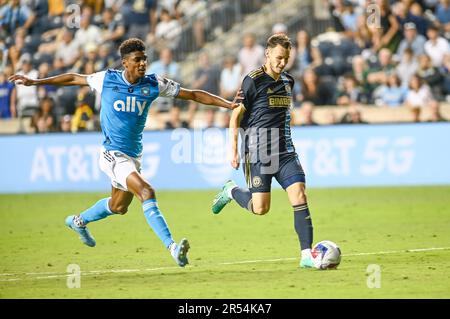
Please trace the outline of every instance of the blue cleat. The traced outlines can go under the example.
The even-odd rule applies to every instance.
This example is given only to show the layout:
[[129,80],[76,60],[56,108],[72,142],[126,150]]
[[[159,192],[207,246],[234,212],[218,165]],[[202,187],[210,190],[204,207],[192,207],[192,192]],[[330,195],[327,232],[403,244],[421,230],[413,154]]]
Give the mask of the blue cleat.
[[216,214],[220,213],[220,211],[233,199],[231,198],[230,198],[228,194],[229,190],[237,186],[235,182],[231,180],[228,180],[224,185],[220,193],[217,194],[213,201],[212,210],[213,213]]
[[172,256],[180,267],[183,267],[190,262],[188,262],[187,254],[190,247],[188,240],[184,238],[181,241],[177,246]]
[[81,240],[84,244],[90,247],[94,247],[96,245],[96,241],[95,240],[90,233],[86,226],[83,226],[83,224],[80,217],[75,215],[71,215],[66,218],[65,222],[66,226],[67,226],[73,230],[78,233]]

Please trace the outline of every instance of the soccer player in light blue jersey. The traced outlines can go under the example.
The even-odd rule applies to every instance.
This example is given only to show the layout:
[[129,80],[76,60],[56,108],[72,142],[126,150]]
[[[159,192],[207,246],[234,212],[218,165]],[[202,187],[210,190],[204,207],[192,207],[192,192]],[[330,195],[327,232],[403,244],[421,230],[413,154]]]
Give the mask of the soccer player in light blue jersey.
[[141,201],[145,217],[149,225],[167,248],[179,266],[183,267],[188,263],[187,254],[189,247],[188,239],[182,239],[179,244],[175,243],[165,219],[158,208],[154,188],[140,175],[142,147],[142,136],[150,105],[158,96],[167,97],[174,97],[187,100],[191,100],[204,104],[233,109],[239,105],[235,101],[231,102],[220,97],[201,90],[190,90],[183,88],[177,83],[169,79],[163,78],[155,74],[145,74],[147,67],[147,57],[145,53],[145,44],[139,39],[133,38],[125,41],[121,44],[119,49],[122,60],[123,71],[109,70],[88,75],[69,73],[41,79],[31,79],[21,75],[14,75],[9,78],[10,81],[28,86],[45,84],[66,86],[71,85],[89,86],[94,90],[101,94],[101,102],[100,121],[103,134],[103,142],[102,153],[99,160],[100,168],[111,178],[112,190],[111,197],[102,199],[79,215],[68,216],[65,221],[66,225],[78,233],[83,243],[91,247],[95,246],[96,242],[86,227],[87,224],[115,214],[125,214],[134,196]]

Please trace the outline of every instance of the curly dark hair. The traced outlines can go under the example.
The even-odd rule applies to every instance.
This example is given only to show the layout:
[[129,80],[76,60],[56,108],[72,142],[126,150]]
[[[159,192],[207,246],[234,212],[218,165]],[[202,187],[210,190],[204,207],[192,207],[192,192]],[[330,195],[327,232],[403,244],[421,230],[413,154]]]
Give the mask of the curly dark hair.
[[122,60],[127,55],[133,52],[138,51],[145,51],[145,45],[143,41],[137,38],[132,38],[126,40],[122,42],[119,48],[120,53]]

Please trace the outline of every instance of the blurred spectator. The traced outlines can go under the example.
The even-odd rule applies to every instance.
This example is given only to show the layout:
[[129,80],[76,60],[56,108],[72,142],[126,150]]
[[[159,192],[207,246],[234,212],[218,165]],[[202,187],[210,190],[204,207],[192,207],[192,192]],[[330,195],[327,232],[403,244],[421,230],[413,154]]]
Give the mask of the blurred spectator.
[[181,19],[183,14],[184,13],[180,12],[179,6],[181,2],[180,0],[158,0],[157,7],[158,5],[158,10],[160,10],[164,9],[168,11],[169,11],[170,15],[174,16],[178,19]]
[[[95,72],[95,64],[98,59],[98,46],[92,43],[90,43],[85,46],[85,52],[76,62],[73,66],[72,68],[74,72],[79,73],[86,74],[90,74]],[[88,66],[88,71],[86,71],[86,66]]]
[[330,75],[333,75],[334,73],[331,67],[328,65],[324,63],[322,54],[320,50],[317,46],[313,46],[311,49],[311,56],[312,60],[308,68],[312,68],[319,77]]
[[338,32],[344,32],[347,36],[352,37],[353,33],[357,31],[357,22],[358,16],[357,12],[355,12],[353,4],[349,1],[341,0],[332,1],[331,10],[334,25],[334,29]]
[[431,88],[433,96],[438,99],[442,99],[442,87],[443,79],[441,74],[438,68],[432,65],[430,57],[424,54],[424,55],[419,56],[419,67],[417,73],[426,84]]
[[112,53],[111,45],[107,43],[103,43],[99,48],[98,51],[98,55],[94,64],[94,68],[95,72],[96,72],[110,68],[115,68],[119,67],[120,59]]
[[352,74],[361,86],[365,86],[366,79],[368,70],[368,66],[366,62],[362,56],[360,55],[355,55],[352,59]]
[[301,107],[300,110],[299,115],[299,119],[296,124],[296,125],[305,126],[314,126],[319,125],[314,121],[313,117],[314,109],[314,104],[310,102],[304,102]]
[[55,59],[61,58],[65,67],[70,67],[79,59],[81,55],[81,51],[78,43],[73,37],[72,33],[68,28],[64,28],[62,32],[62,41],[57,43],[55,55]]
[[439,32],[437,28],[433,26],[430,26],[427,31],[427,35],[429,40],[425,42],[425,52],[431,59],[434,66],[439,67],[442,65],[443,58],[445,55],[450,53],[450,46],[448,41],[444,38],[439,36]]
[[334,29],[338,32],[344,32],[345,28],[342,21],[342,17],[344,13],[345,9],[344,4],[344,0],[336,0],[332,1],[329,1],[329,10],[332,18]]
[[354,41],[356,44],[361,50],[361,51],[368,50],[372,47],[372,37],[373,39],[372,29],[368,27],[367,19],[365,15],[360,15],[357,19],[357,30],[354,34]]
[[[80,87],[78,92],[77,99],[78,101],[82,101],[90,107],[94,112],[95,114],[95,104],[96,94],[87,86],[82,86],[84,87]],[[91,74],[89,73],[83,73],[86,74]]]
[[48,0],[34,0],[32,1],[27,1],[27,5],[34,16],[32,23],[30,27],[29,33],[33,35],[39,36],[43,33],[48,30],[50,24],[49,15],[49,5]]
[[406,3],[409,1],[396,1],[396,2],[392,4],[392,9],[393,15],[394,13],[399,24],[399,30],[404,29],[404,25],[408,22],[413,22],[414,24],[413,17],[409,11],[410,3]]
[[343,76],[342,89],[338,93],[337,101],[337,105],[341,105],[345,106],[357,104],[357,103],[361,102],[362,93],[357,81],[355,77],[350,74]]
[[202,48],[205,42],[206,5],[206,1],[200,0],[181,0],[178,5],[177,9],[180,13],[190,21],[192,21],[193,32],[196,46],[196,48]]
[[14,84],[8,81],[7,82],[7,77],[4,71],[0,71],[0,118],[9,118],[17,116],[16,111],[16,90]]
[[392,60],[392,53],[386,47],[380,50],[378,57],[378,64],[368,70],[367,81],[369,85],[369,90],[371,94],[373,91],[377,86],[387,83],[388,76],[395,71],[395,66]]
[[[193,89],[198,89],[206,91],[219,96],[219,90],[221,69],[214,65],[210,65],[210,60],[208,55],[206,52],[202,52],[198,57],[198,66],[195,75],[195,80],[192,84]],[[197,109],[197,103],[191,101],[189,105],[189,113],[188,122],[192,123],[195,113]]]
[[279,23],[275,23],[272,27],[272,34],[287,34],[288,30],[287,26],[284,23],[278,22]]
[[53,113],[53,100],[48,97],[44,97],[40,102],[40,106],[38,110],[32,117],[30,124],[31,128],[33,129],[35,133],[46,133],[54,131],[54,126],[56,122],[55,117]]
[[424,84],[422,79],[417,75],[413,75],[410,80],[409,89],[405,101],[405,106],[409,107],[411,110],[414,122],[420,122],[420,110],[422,107],[426,107],[435,102],[430,89],[428,85]]
[[241,72],[241,66],[238,64],[233,56],[225,56],[223,63],[223,68],[220,75],[220,96],[224,98],[232,101],[234,98],[241,84],[242,79]]
[[403,55],[402,55],[400,63],[396,66],[396,72],[399,77],[400,77],[401,81],[401,85],[405,87],[408,87],[411,76],[417,72],[419,65],[417,60],[413,54],[413,52],[411,48],[406,48],[404,51]]
[[155,34],[149,33],[147,36],[147,42],[157,50],[155,51],[160,51],[164,48],[168,47],[174,50],[178,47],[179,42],[181,38],[181,33],[182,29],[179,21],[172,17],[167,10],[163,9],[160,14],[160,22],[156,25]]
[[297,31],[296,40],[296,44],[291,50],[291,55],[293,55],[295,60],[293,66],[290,71],[294,76],[300,76],[304,71],[312,62],[310,37],[307,32],[303,30]]
[[81,131],[92,130],[94,129],[94,121],[93,119],[94,113],[92,109],[86,101],[83,99],[78,101],[76,105],[76,109],[71,121],[71,130],[73,133]]
[[398,107],[402,105],[405,100],[408,91],[406,87],[401,86],[401,79],[394,73],[388,76],[387,85],[383,85],[377,88],[374,93],[375,105],[379,106]]
[[164,48],[164,49],[160,51],[159,59],[151,63],[147,71],[147,74],[151,74],[154,73],[162,77],[166,77],[174,80],[178,82],[181,82],[180,75],[180,68],[178,63],[173,60],[172,50],[168,48]]
[[412,49],[414,56],[417,56],[423,54],[425,45],[426,39],[423,35],[417,34],[417,30],[415,25],[412,21],[404,24],[404,34],[405,38],[401,42],[397,51],[397,55],[401,58],[403,55],[406,48]]
[[106,8],[102,14],[102,23],[101,27],[102,33],[102,42],[111,42],[118,47],[123,40],[126,31],[125,24],[122,14],[120,13],[115,14],[113,8]]
[[345,113],[341,119],[340,123],[345,124],[368,124],[368,122],[364,121],[362,118],[361,111],[356,107],[350,107],[347,113]]
[[72,117],[70,114],[66,114],[60,118],[59,129],[59,131],[67,133],[71,132],[71,123]]
[[[173,61],[173,57],[171,49],[165,47],[160,53],[159,60],[152,62],[146,73],[150,74],[154,73],[162,77],[173,79],[175,81],[180,82],[180,70],[179,66],[177,62]],[[158,97],[154,102],[152,106],[152,112],[163,111],[169,111],[174,103],[174,99],[165,97]]]
[[394,14],[392,13],[389,0],[377,0],[377,4],[378,4],[380,8],[380,12],[381,36],[379,43],[376,43],[375,50],[377,51],[382,48],[388,48],[392,52],[396,52],[399,44],[402,38],[400,31],[400,27],[398,22]]
[[8,51],[9,59],[10,60],[12,65],[15,72],[19,69],[19,60],[22,55],[28,53],[26,49],[25,42],[26,33],[25,29],[22,28],[18,29],[14,37],[14,43],[10,46]]
[[297,97],[297,101],[302,102],[302,103],[307,101],[311,102],[315,105],[330,105],[335,103],[334,98],[335,92],[331,91],[329,87],[324,84],[319,78],[314,70],[309,67],[304,73],[302,77],[300,83],[301,89],[300,93]]
[[82,2],[83,6],[87,6],[91,8],[94,13],[95,14],[97,15],[101,13],[104,9],[104,0],[82,0]]
[[246,75],[253,70],[260,67],[264,64],[265,58],[265,52],[264,48],[260,45],[256,43],[256,38],[254,34],[249,33],[249,34],[244,35],[243,42],[243,46],[240,50],[238,54],[238,58],[240,65],[241,63],[243,75]]
[[444,58],[442,67],[441,68],[441,74],[442,74],[444,78],[443,83],[443,92],[446,97],[446,101],[450,104],[450,54],[447,54]]
[[136,37],[142,39],[146,39],[148,32],[154,34],[155,32],[157,20],[156,12],[157,6],[157,0],[127,0],[125,5],[120,8],[120,9],[124,16],[125,22],[128,27],[128,33],[127,37]]
[[8,5],[7,3],[0,7],[0,38],[6,39],[7,37],[15,34],[17,28],[22,27],[27,30],[31,27],[34,20],[35,16],[31,10],[25,5],[21,4],[21,0],[10,0]]
[[[19,85],[16,87],[17,97],[17,112],[19,117],[28,117],[32,116],[39,107],[38,95],[37,86],[29,86]],[[22,74],[30,78],[36,79],[38,76],[38,71],[33,68],[30,55],[26,54],[21,57],[20,63],[21,67],[18,74]]]
[[427,19],[423,14],[423,10],[420,4],[416,2],[412,2],[410,6],[410,11],[409,9],[410,17],[410,21],[415,23],[419,34],[426,36],[427,30],[430,24]]
[[170,116],[168,121],[166,121],[164,129],[169,130],[167,129],[185,128],[189,128],[190,126],[188,122],[181,119],[181,111],[179,107],[175,106],[173,106],[170,110]]
[[8,50],[5,44],[0,40],[0,71],[3,71],[5,68],[8,61]]
[[102,40],[102,34],[100,28],[95,25],[91,24],[92,14],[89,10],[84,10],[81,16],[80,23],[80,28],[75,32],[74,41],[80,49],[84,50],[85,54],[87,51],[88,45],[99,45]]
[[437,5],[436,10],[437,25],[444,33],[447,40],[450,40],[450,0],[440,0],[440,3]]
[[[38,94],[39,98],[42,98],[46,96],[54,97],[56,95],[57,87],[53,85],[42,85],[38,87]],[[38,73],[38,78],[44,78],[49,77],[50,71],[50,65],[46,62],[39,64]]]

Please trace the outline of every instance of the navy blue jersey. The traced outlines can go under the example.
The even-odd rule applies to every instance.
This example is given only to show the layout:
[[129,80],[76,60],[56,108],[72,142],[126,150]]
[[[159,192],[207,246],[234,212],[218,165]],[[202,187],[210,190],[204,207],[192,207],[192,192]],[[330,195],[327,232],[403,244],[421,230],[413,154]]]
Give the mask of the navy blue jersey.
[[242,87],[244,98],[243,102],[245,109],[240,125],[245,132],[245,151],[258,150],[265,146],[267,150],[272,150],[271,154],[275,156],[274,149],[279,154],[291,153],[295,152],[291,137],[290,123],[291,119],[290,111],[292,106],[292,89],[294,84],[294,80],[292,76],[285,72],[281,74],[278,80],[274,79],[264,71],[264,66],[249,73],[243,80]]

